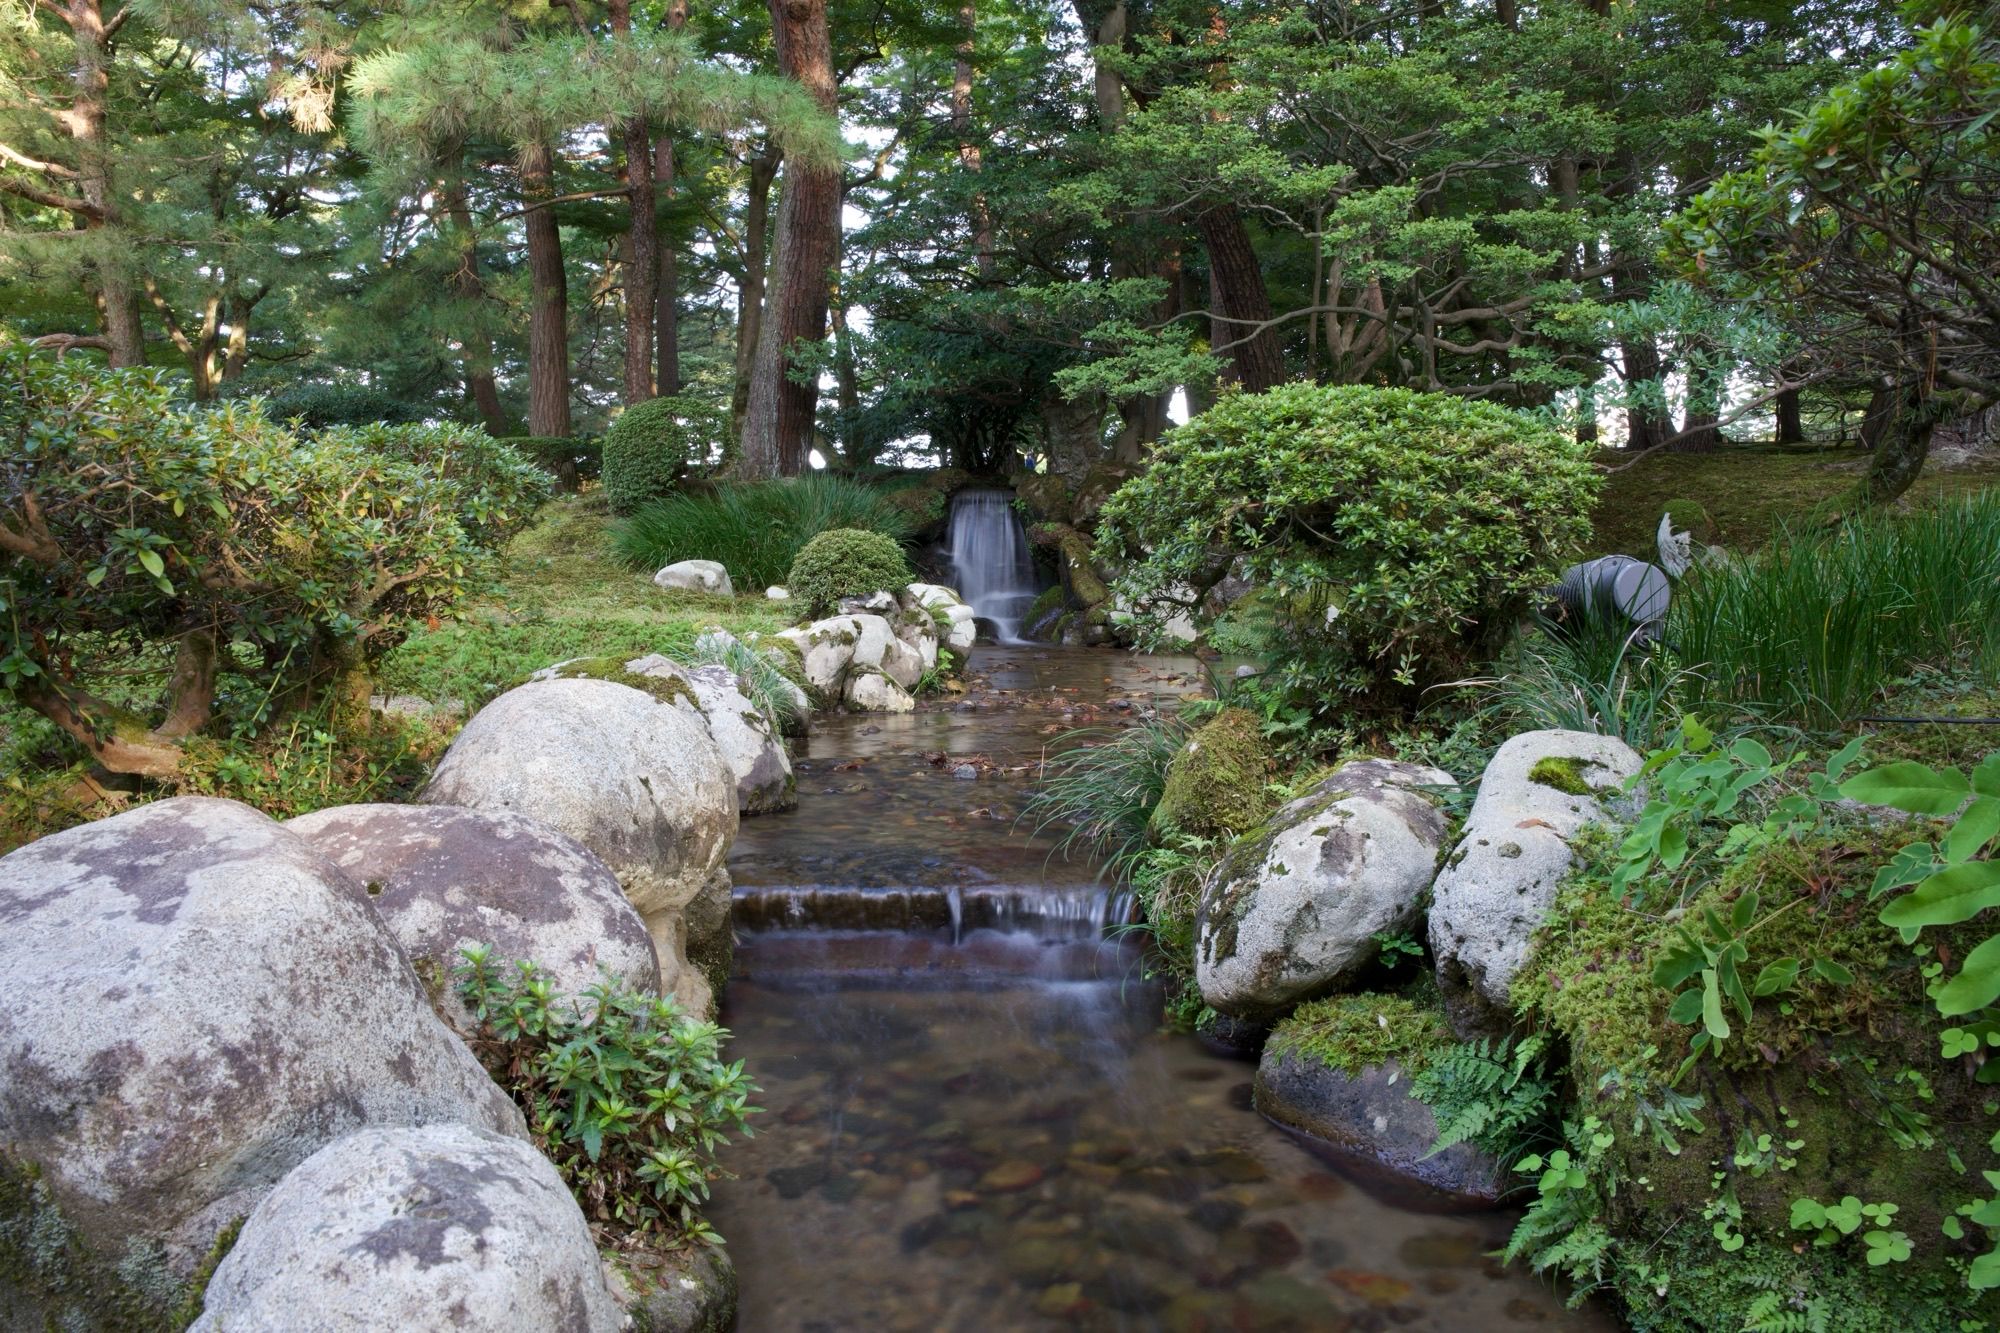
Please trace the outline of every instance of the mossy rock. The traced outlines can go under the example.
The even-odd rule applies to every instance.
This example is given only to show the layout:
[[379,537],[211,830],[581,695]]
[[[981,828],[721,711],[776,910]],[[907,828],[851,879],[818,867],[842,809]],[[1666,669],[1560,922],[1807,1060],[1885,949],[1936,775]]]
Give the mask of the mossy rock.
[[1302,1004],[1273,1028],[1266,1046],[1277,1053],[1295,1055],[1354,1076],[1366,1068],[1394,1061],[1411,1077],[1424,1070],[1435,1055],[1455,1041],[1434,982],[1427,975],[1421,983],[1399,992],[1361,992],[1330,997]]
[[636,659],[631,656],[603,656],[576,659],[556,664],[534,674],[530,679],[592,679],[609,681],[640,690],[660,702],[670,704],[683,703],[699,712],[699,701],[686,683],[677,677],[640,674],[627,669],[627,664]]
[[[1613,836],[1593,828],[1575,842],[1579,868],[1565,883],[1512,992],[1524,1025],[1563,1038],[1578,1099],[1569,1116],[1593,1115],[1616,1136],[1600,1170],[1619,1185],[1605,1220],[1626,1254],[1643,1267],[1667,1262],[1705,1273],[1721,1244],[1711,1233],[1717,1200],[1732,1200],[1742,1215],[1734,1227],[1759,1254],[1872,1314],[1834,1328],[1877,1328],[1913,1292],[1950,1290],[1970,1308],[1957,1271],[1988,1243],[1945,1237],[1942,1227],[1958,1206],[1990,1195],[1977,1173],[2000,1165],[1988,1142],[1997,1127],[1994,1089],[1977,1084],[1963,1060],[1943,1060],[1921,971],[1932,955],[1917,955],[1879,921],[1866,892],[1876,870],[1903,845],[1938,834],[1928,824],[1855,825],[1805,843],[1767,847],[1694,887],[1685,911],[1635,910],[1613,900],[1608,883]],[[1727,919],[1730,906],[1754,889],[1761,924],[1747,939],[1746,976],[1779,957],[1830,961],[1852,973],[1853,983],[1836,985],[1805,973],[1794,991],[1756,1001],[1748,1023],[1730,1006],[1731,1037],[1672,1083],[1695,1030],[1667,1017],[1673,994],[1653,981],[1654,965],[1681,941],[1675,922],[1699,923],[1706,908]],[[1913,1238],[1909,1262],[1870,1268],[1859,1233],[1816,1247],[1814,1233],[1792,1229],[1791,1208],[1799,1198],[1833,1203],[1849,1196],[1899,1209],[1889,1227]],[[1695,1323],[1703,1280],[1665,1275],[1671,1297],[1648,1297],[1661,1316],[1634,1326],[1679,1329],[1744,1326],[1744,1306],[1728,1306],[1727,1323]],[[1925,944],[1961,958],[1987,931],[1974,924],[1926,932]],[[1661,1118],[1670,1083],[1676,1096],[1699,1097],[1695,1127]]]
[[1200,837],[1235,837],[1259,825],[1271,811],[1272,801],[1265,788],[1274,762],[1255,716],[1243,709],[1226,709],[1193,733],[1170,762],[1162,796],[1151,817],[1151,827],[1157,835],[1175,831]]
[[1697,545],[1704,546],[1716,543],[1722,533],[1706,506],[1697,501],[1681,498],[1668,501],[1661,511],[1671,521],[1674,531],[1691,533]]

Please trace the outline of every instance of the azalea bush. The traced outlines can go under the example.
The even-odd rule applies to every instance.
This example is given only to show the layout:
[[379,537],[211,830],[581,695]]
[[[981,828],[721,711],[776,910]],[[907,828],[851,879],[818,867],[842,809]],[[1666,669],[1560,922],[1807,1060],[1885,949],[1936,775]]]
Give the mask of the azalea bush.
[[161,778],[179,771],[187,739],[210,728],[225,694],[240,703],[235,725],[253,729],[281,711],[330,698],[349,716],[366,706],[368,666],[409,630],[448,611],[479,582],[491,551],[546,497],[547,482],[538,469],[502,443],[459,426],[366,426],[302,435],[272,420],[255,400],[199,409],[183,402],[157,371],[101,371],[16,350],[0,352],[0,696],[44,714],[110,770]]
[[699,1214],[712,1182],[723,1174],[715,1154],[735,1133],[749,1136],[750,1096],[758,1090],[740,1062],[724,1062],[719,1051],[728,1031],[680,1011],[673,999],[652,994],[609,975],[577,996],[562,996],[533,962],[495,960],[486,946],[466,947],[455,973],[457,989],[481,1027],[471,1044],[491,1073],[521,1106],[538,1147],[551,1158],[593,1223],[626,1231],[721,1243]]
[[1119,571],[1113,590],[1130,608],[1142,638],[1158,639],[1178,615],[1212,623],[1207,593],[1234,570],[1260,588],[1271,610],[1279,669],[1291,692],[1329,710],[1345,702],[1378,707],[1408,707],[1425,688],[1462,676],[1494,654],[1533,599],[1587,539],[1596,478],[1587,446],[1504,408],[1445,395],[1366,387],[1295,383],[1260,394],[1231,394],[1162,440],[1147,471],[1114,494],[1102,510],[1097,555]]

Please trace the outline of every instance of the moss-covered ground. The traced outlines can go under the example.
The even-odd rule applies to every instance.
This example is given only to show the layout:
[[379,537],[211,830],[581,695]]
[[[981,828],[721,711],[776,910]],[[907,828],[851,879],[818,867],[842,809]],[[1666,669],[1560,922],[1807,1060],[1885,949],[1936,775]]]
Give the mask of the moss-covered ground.
[[718,625],[741,636],[784,628],[792,622],[791,608],[758,595],[726,598],[656,588],[647,576],[625,569],[612,550],[612,517],[595,493],[555,500],[503,552],[497,587],[488,597],[466,608],[458,619],[419,631],[385,657],[378,672],[378,691],[414,695],[433,701],[455,700],[474,708],[539,668],[567,658],[684,652],[705,628]]
[[[1838,504],[1867,467],[1867,454],[1855,448],[1827,449],[1762,445],[1731,447],[1704,454],[1657,453],[1608,474],[1594,512],[1593,554],[1620,553],[1651,559],[1656,553],[1656,532],[1661,515],[1674,501],[1692,501],[1705,509],[1714,526],[1713,541],[1732,550],[1748,550],[1767,540],[1783,523],[1801,521],[1823,506]],[[2000,461],[1951,468],[1927,467],[1906,499],[1911,502],[2000,484]],[[1599,461],[1618,469],[1627,461],[1608,451]]]

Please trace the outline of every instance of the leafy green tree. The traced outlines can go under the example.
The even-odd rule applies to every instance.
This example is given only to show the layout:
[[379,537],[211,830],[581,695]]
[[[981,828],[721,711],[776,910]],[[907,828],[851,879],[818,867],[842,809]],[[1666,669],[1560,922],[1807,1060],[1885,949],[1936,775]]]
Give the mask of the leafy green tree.
[[1672,238],[1692,273],[1722,290],[1790,316],[1816,376],[1881,383],[1891,408],[1861,494],[1877,504],[1898,497],[1916,480],[1938,423],[2000,404],[2000,130],[1993,124],[2000,104],[2000,37],[1986,18],[1945,5],[1905,50],[1874,70],[1837,87],[1786,125],[1769,129],[1751,167],[1715,183],[1674,223]]

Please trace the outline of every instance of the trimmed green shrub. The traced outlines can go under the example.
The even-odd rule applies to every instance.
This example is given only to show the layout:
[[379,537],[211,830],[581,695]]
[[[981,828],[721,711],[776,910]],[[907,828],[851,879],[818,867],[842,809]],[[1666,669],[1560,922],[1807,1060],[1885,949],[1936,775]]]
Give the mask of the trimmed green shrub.
[[632,567],[649,572],[685,558],[713,559],[725,565],[736,587],[748,593],[785,582],[800,550],[821,532],[843,528],[869,530],[902,540],[916,529],[909,515],[871,486],[840,475],[818,472],[794,478],[718,486],[706,493],[680,493],[643,506],[617,528],[614,539],[618,554]]
[[823,532],[805,544],[791,566],[786,587],[809,615],[829,614],[843,597],[868,595],[879,590],[897,590],[911,582],[913,577],[900,543],[884,534],[845,528]]
[[265,414],[271,421],[286,422],[297,420],[307,429],[382,424],[398,425],[420,423],[426,415],[425,408],[401,400],[384,390],[373,386],[338,384],[298,384],[263,399]]
[[602,446],[602,473],[605,492],[615,513],[631,514],[644,504],[671,495],[690,472],[707,464],[719,426],[709,405],[683,396],[666,396],[631,405],[609,424]]
[[1238,562],[1274,602],[1282,683],[1324,711],[1348,704],[1407,709],[1431,686],[1463,676],[1500,646],[1532,599],[1586,539],[1597,480],[1588,447],[1510,410],[1442,394],[1297,382],[1258,395],[1232,394],[1162,440],[1147,471],[1118,490],[1101,510],[1098,560],[1121,570],[1113,588],[1131,608],[1142,638],[1158,640],[1177,613],[1212,620],[1203,598]]

